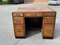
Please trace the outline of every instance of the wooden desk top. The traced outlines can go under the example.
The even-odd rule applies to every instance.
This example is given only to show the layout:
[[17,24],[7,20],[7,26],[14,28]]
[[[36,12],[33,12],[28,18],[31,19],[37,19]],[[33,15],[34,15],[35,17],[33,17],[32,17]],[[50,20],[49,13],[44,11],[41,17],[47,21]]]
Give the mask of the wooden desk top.
[[21,7],[17,8],[18,9],[14,12],[53,12],[55,11],[50,8],[48,6],[47,8],[43,8],[31,7]]

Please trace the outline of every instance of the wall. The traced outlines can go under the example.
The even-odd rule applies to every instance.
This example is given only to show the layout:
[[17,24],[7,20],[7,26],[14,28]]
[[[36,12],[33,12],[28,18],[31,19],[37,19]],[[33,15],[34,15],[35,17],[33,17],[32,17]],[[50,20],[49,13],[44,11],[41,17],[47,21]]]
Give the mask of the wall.
[[50,0],[24,0],[25,3],[34,2],[48,2]]
[[34,0],[34,2],[48,2],[48,0]]
[[24,3],[33,3],[35,1],[33,0],[24,0]]

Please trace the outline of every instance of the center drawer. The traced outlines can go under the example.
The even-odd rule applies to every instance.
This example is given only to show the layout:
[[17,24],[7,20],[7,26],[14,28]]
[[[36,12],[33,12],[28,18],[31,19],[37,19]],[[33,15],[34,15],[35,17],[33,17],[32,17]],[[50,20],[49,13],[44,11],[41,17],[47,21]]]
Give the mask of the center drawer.
[[22,17],[13,17],[14,21],[14,24],[18,24],[17,25],[25,23],[24,22],[24,18]]
[[47,23],[51,23],[50,24],[55,22],[55,17],[44,17],[43,20],[43,24]]
[[35,16],[35,13],[24,13],[24,16],[27,17],[31,17]]
[[42,17],[43,15],[43,13],[41,12],[36,12],[35,15],[37,17]]

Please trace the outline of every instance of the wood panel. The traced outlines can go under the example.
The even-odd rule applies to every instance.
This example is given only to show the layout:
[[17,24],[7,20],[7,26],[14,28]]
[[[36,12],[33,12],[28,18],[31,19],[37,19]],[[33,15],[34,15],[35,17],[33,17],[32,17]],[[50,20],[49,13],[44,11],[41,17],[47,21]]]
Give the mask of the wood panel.
[[15,17],[22,17],[23,15],[23,13],[18,12],[14,12],[11,14]]
[[24,25],[16,25],[14,26],[15,36],[18,37],[24,37],[25,36],[25,32]]
[[24,18],[22,17],[16,17],[12,18],[14,19],[14,24],[24,24]]
[[23,16],[28,17],[34,17],[35,15],[35,13],[27,13],[29,12],[23,14],[25,15]]
[[44,14],[44,18],[46,16],[52,17],[50,16],[55,17],[56,16],[56,12],[45,12]]
[[48,25],[44,25],[43,28],[44,32],[43,30],[43,36],[48,37],[53,37],[54,31],[54,25],[46,24]]
[[43,20],[43,24],[54,24],[55,22],[55,17],[44,17]]
[[43,13],[39,12],[35,13],[35,16],[38,17],[42,17],[43,15]]

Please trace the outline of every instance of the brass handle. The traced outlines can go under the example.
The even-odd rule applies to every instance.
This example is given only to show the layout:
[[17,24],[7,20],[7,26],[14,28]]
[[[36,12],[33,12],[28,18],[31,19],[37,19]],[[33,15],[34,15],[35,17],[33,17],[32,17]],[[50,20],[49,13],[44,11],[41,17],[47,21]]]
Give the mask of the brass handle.
[[50,27],[49,29],[46,29],[46,32],[50,33],[51,29],[50,31]]
[[47,32],[50,32],[51,31],[51,27],[49,25],[46,29]]
[[46,22],[50,23],[51,21],[52,20],[48,17],[46,17]]
[[50,13],[46,14],[49,16],[52,16],[52,14]]
[[23,20],[16,20],[17,23],[23,23]]
[[32,16],[35,16],[35,13],[33,13]]

